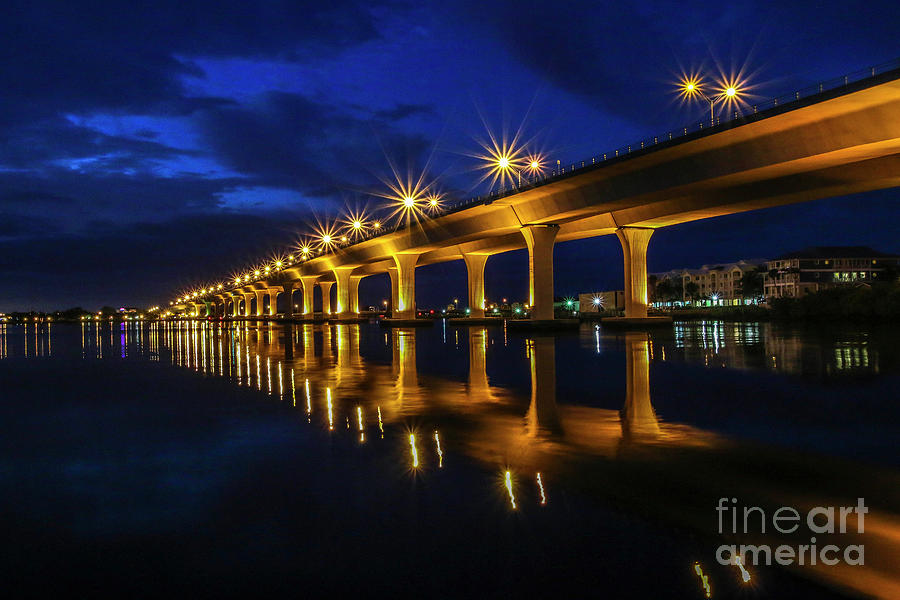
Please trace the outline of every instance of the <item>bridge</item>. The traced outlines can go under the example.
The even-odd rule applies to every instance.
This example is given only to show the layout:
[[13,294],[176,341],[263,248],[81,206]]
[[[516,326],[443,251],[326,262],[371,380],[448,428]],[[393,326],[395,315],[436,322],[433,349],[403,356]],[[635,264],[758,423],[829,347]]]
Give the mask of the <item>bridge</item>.
[[[528,249],[531,320],[542,324],[553,321],[553,252],[555,243],[616,234],[624,254],[625,320],[636,323],[648,318],[647,255],[652,234],[659,228],[702,219],[787,204],[900,186],[900,63],[895,61],[889,68],[832,84],[738,115],[732,120],[675,136],[657,137],[556,172],[552,176],[494,193],[432,218],[356,242],[304,261],[291,261],[251,281],[216,287],[173,307],[200,316],[276,316],[278,295],[288,294],[284,318],[312,318],[315,287],[322,291],[323,312],[337,320],[351,320],[359,314],[358,285],[363,277],[386,272],[390,275],[393,316],[399,323],[416,317],[416,267],[462,259],[468,272],[468,303],[471,319],[484,318],[484,267],[491,255],[524,248]],[[294,315],[293,290],[303,293],[299,315]],[[336,306],[331,305],[331,286],[336,286]]]

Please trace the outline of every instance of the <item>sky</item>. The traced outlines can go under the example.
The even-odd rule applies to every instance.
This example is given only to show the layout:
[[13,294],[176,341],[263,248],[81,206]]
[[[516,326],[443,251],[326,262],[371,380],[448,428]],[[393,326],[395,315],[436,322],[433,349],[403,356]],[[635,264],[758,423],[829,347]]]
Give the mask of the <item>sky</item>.
[[[900,17],[895,2],[536,2],[526,1],[427,2],[334,0],[324,3],[287,1],[23,2],[11,1],[0,24],[0,311],[161,305],[180,292],[251,266],[349,209],[378,208],[393,166],[402,173],[426,171],[450,200],[488,191],[476,156],[488,135],[519,135],[550,162],[571,162],[703,119],[704,106],[679,102],[675,84],[683,72],[744,75],[749,96],[761,100],[900,57]],[[694,222],[657,231],[649,248],[649,270],[655,271],[749,258],[767,258],[811,245],[865,245],[900,254],[897,223],[899,190],[888,190]],[[622,287],[622,254],[614,235],[556,245],[556,294],[563,295]],[[527,294],[527,254],[519,250],[490,258],[485,272],[488,298],[524,299]],[[417,269],[419,305],[437,305],[465,295],[465,269],[461,260]],[[360,289],[362,304],[376,304],[389,292],[386,275],[364,279]]]

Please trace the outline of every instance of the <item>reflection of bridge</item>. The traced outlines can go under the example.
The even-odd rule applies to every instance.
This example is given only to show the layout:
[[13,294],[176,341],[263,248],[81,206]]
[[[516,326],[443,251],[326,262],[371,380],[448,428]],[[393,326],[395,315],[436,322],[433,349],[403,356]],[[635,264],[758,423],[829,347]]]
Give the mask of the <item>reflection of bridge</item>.
[[[864,536],[845,534],[832,540],[840,545],[864,543],[869,550],[864,567],[807,565],[797,572],[867,595],[895,598],[900,586],[894,566],[900,551],[900,521],[896,516],[896,474],[876,467],[791,453],[710,433],[696,427],[668,422],[658,418],[651,402],[650,381],[651,348],[647,333],[626,334],[616,340],[624,345],[626,393],[619,411],[557,402],[555,339],[539,336],[526,342],[531,372],[531,393],[526,405],[504,389],[491,386],[485,368],[488,357],[485,328],[469,328],[469,373],[464,384],[418,372],[415,329],[396,329],[385,335],[391,350],[391,365],[373,363],[361,357],[359,325],[238,326],[229,329],[191,321],[183,324],[152,324],[148,344],[179,365],[209,374],[217,374],[291,404],[326,428],[359,436],[361,443],[384,427],[402,428],[399,438],[386,429],[385,441],[406,444],[409,422],[439,426],[445,452],[462,452],[492,469],[500,467],[525,474],[543,473],[545,481],[586,492],[591,496],[714,539],[711,550],[724,541],[714,533],[715,501],[724,495],[739,497],[744,504],[762,506],[769,515],[776,507],[850,506],[856,497],[846,499],[847,490],[866,498],[867,505],[876,505],[866,517]],[[809,544],[809,538],[767,535],[739,539],[738,543]],[[417,459],[437,461],[434,444],[426,449],[424,439]]]
[[[472,318],[484,316],[484,265],[491,255],[521,248],[528,248],[531,315],[534,320],[553,319],[553,248],[555,243],[615,233],[623,247],[627,317],[640,318],[647,316],[646,259],[649,240],[655,229],[705,218],[814,199],[900,186],[900,70],[896,70],[727,123],[697,134],[659,143],[547,180],[396,231],[368,239],[301,263],[291,264],[255,282],[208,294],[175,308],[224,316],[293,314],[295,288],[302,291],[302,315],[312,316],[315,287],[321,290],[324,313],[349,318],[359,311],[358,288],[361,278],[378,273],[390,273],[394,317],[415,317],[415,269],[422,265],[463,259],[468,269],[468,301]],[[336,304],[331,303],[331,286],[336,288]],[[278,296],[283,295],[282,311],[278,311]]]

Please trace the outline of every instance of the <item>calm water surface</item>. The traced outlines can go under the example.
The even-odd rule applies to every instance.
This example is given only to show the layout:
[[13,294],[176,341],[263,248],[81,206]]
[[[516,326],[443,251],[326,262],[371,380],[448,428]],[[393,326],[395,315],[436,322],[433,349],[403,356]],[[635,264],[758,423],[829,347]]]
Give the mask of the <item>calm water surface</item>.
[[[0,326],[0,517],[7,542],[0,570],[4,588],[18,598],[46,593],[225,596],[255,594],[459,597],[707,597],[697,567],[707,576],[713,598],[844,597],[855,592],[890,598],[900,596],[900,460],[896,440],[900,438],[900,331],[895,327],[786,328],[764,323],[689,322],[651,333],[625,333],[584,325],[578,333],[544,337],[493,327],[454,327],[439,321],[431,328],[385,330],[376,324],[288,326],[246,323]],[[722,544],[809,544],[808,536],[718,532],[718,499],[736,497],[738,506],[780,507],[853,506],[863,497],[869,509],[863,534],[834,535],[836,545],[865,544],[865,565],[748,566],[746,583],[739,566],[717,564],[716,549]]]

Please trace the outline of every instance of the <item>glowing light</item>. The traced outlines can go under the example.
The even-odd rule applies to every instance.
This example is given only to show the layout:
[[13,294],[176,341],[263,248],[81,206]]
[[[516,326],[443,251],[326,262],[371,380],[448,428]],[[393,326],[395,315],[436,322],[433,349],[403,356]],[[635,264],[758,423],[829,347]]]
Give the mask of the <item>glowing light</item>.
[[438,431],[435,431],[434,436],[436,443],[437,452],[439,459],[439,468],[442,468],[443,455],[440,443],[440,439]]
[[329,234],[325,234],[321,236],[321,239],[324,244],[330,244],[332,241],[332,236]]
[[403,203],[405,207],[410,208],[414,207],[416,203],[416,199],[414,197],[410,196],[405,196],[403,199]]
[[415,435],[410,433],[409,437],[409,441],[411,449],[412,463],[413,468],[418,468],[419,464],[418,455],[417,450],[415,444]]
[[740,556],[734,556],[735,566],[738,566],[741,572],[742,582],[747,583],[752,579],[749,573],[744,567]]
[[510,158],[507,156],[501,156],[497,161],[497,167],[505,170],[510,168],[511,162]]
[[512,509],[514,510],[517,508],[513,491],[511,472],[507,470],[505,473],[505,485],[508,492],[511,504]]
[[303,256],[304,256],[308,255],[311,251],[311,248],[308,246],[304,246],[301,248],[301,252]]
[[381,406],[377,406],[378,423],[381,434],[382,440],[384,436],[384,429],[381,412],[380,407]]
[[271,267],[267,266],[264,269],[264,273],[269,274],[271,270]]
[[309,381],[308,377],[305,381],[305,389],[307,404],[307,414],[310,415],[312,409],[310,389]]
[[361,406],[357,406],[357,410],[358,426],[360,432],[362,432],[364,429],[363,421],[362,410]]
[[724,94],[729,97],[734,97],[737,93],[737,89],[733,86],[729,86],[731,87],[726,88]]
[[340,237],[341,242],[346,242],[348,241],[348,237],[345,235],[344,235]]
[[334,431],[333,412],[333,405],[332,400],[331,389],[327,387],[326,392],[327,402],[327,406],[329,425],[329,430]]
[[538,483],[541,499],[540,505],[547,505],[547,500],[544,489],[542,481],[541,474],[538,472],[536,475],[537,485]]
[[696,561],[694,564],[694,569],[700,580],[705,593],[706,598],[711,598],[711,589],[709,584],[709,580],[708,576],[704,574],[701,567]]
[[363,225],[362,221],[358,220],[354,220],[351,225],[353,229],[358,230],[362,229]]
[[375,221],[372,225],[373,229],[379,229],[381,228],[381,224],[379,221]]
[[280,260],[276,260],[274,264],[275,268],[279,269],[282,268],[283,264],[284,263]]

